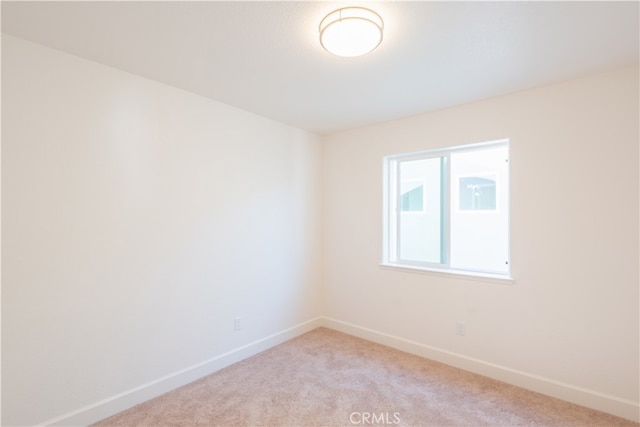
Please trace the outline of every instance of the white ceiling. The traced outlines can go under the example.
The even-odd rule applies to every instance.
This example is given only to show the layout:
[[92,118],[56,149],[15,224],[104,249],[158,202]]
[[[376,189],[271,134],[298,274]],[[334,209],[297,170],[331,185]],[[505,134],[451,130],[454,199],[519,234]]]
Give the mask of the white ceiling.
[[[217,100],[321,135],[420,113],[637,63],[639,59],[639,2],[299,2],[225,2],[211,1],[177,2],[152,1],[76,2],[2,2],[2,31]],[[341,6],[364,5],[377,11],[385,22],[384,42],[373,53],[361,58],[339,58],[325,52],[318,43],[318,23],[327,13]]]

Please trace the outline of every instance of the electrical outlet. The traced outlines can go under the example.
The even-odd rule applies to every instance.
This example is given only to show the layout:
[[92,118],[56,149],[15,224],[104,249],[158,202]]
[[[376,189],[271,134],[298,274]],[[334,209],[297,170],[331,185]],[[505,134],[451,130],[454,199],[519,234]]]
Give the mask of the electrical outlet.
[[234,331],[237,331],[242,329],[242,318],[240,317],[235,317],[234,320]]
[[460,321],[459,320],[456,324],[456,332],[458,336],[465,336],[466,332],[466,327],[464,322]]

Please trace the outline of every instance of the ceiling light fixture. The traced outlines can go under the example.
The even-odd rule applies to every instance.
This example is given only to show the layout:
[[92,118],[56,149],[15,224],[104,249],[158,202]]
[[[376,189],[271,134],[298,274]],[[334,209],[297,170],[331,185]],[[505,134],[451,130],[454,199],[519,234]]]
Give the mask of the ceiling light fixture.
[[335,55],[343,57],[354,57],[363,55],[372,51],[381,43],[383,34],[383,20],[375,11],[361,7],[348,7],[334,10],[324,18],[319,25],[320,37],[320,42],[324,49]]

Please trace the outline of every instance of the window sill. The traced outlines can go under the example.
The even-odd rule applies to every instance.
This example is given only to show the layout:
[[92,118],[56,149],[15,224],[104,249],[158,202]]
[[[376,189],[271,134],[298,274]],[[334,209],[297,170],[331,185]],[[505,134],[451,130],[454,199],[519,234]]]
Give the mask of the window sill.
[[464,279],[475,281],[480,281],[508,285],[512,284],[516,281],[512,277],[503,275],[477,272],[470,272],[461,270],[445,269],[439,269],[391,263],[381,263],[380,267],[384,269],[405,271],[409,272],[420,273],[444,277]]

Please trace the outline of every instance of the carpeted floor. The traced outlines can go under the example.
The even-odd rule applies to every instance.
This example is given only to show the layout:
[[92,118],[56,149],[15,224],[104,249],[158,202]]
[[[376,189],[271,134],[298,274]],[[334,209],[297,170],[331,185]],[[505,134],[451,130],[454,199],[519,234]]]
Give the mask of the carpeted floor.
[[319,328],[192,383],[97,423],[96,426],[345,426],[361,425],[462,426],[639,426],[636,423],[545,396],[325,328]]

